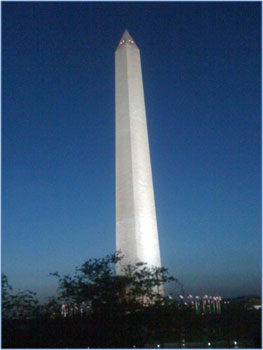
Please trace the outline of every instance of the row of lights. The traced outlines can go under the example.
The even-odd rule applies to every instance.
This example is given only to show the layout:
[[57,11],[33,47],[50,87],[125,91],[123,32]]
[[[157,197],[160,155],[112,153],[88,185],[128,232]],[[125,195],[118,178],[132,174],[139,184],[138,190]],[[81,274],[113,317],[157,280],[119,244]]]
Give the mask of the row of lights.
[[202,311],[205,312],[207,311],[217,313],[221,313],[221,303],[222,299],[221,296],[208,296],[207,294],[202,297],[198,296],[194,296],[190,294],[187,296],[179,295],[179,297],[181,301],[184,305],[189,306],[189,304],[195,307],[196,312],[198,313]]
[[[120,42],[120,45],[122,45],[125,41],[123,38]],[[133,45],[134,41],[130,39],[128,41],[131,45],[132,43]]]
[[[237,341],[234,341],[235,348],[238,348],[237,343]],[[185,343],[183,339],[182,346],[185,347]],[[208,342],[208,347],[211,347],[211,342]],[[156,347],[159,348],[160,348],[160,344],[157,344]],[[136,348],[135,344],[134,346],[133,344],[133,348]]]
[[190,294],[187,296],[179,295],[179,298],[182,299],[200,299],[198,300],[203,299],[218,300],[220,300],[221,302],[222,298],[221,296],[209,296],[206,294],[202,297],[198,296],[194,296]]

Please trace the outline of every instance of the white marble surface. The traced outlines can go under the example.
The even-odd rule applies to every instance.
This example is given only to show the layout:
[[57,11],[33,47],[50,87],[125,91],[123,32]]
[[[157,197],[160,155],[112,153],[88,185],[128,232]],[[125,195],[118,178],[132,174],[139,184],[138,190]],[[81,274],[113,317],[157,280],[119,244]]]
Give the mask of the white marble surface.
[[[117,250],[121,250],[124,256],[123,264],[133,264],[138,261],[146,262],[150,265],[161,267],[160,254],[154,196],[150,156],[148,138],[143,86],[140,56],[140,52],[134,41],[126,30],[115,53],[115,97],[116,119],[116,246]],[[116,272],[121,273],[120,266]]]

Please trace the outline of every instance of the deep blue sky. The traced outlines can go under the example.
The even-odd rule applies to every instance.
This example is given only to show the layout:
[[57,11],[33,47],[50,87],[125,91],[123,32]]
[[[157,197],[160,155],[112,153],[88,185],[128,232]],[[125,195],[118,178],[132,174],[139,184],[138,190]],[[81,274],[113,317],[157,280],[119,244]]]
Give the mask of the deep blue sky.
[[114,77],[114,53],[123,32],[127,27],[141,51],[146,105],[162,264],[184,284],[186,292],[199,295],[203,293],[233,296],[260,292],[261,280],[261,152],[261,4],[250,2],[191,3],[187,2],[167,3],[53,3],[2,3],[2,90],[3,115],[2,130],[2,271],[8,275],[11,286],[35,290],[40,298],[55,294],[56,281],[47,274],[56,271],[67,273],[91,257],[101,257],[115,250]]

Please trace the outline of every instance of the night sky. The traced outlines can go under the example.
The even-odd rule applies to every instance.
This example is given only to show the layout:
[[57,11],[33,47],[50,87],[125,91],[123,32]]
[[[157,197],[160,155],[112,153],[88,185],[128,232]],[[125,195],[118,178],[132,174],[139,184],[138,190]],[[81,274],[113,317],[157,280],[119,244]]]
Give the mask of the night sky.
[[253,2],[188,2],[156,3],[24,2],[18,3],[2,3],[2,269],[13,287],[36,291],[40,300],[55,294],[57,283],[49,272],[71,273],[88,258],[101,257],[115,251],[115,225],[114,52],[125,29],[129,30],[141,52],[146,107],[162,264],[183,283],[186,293],[218,295],[225,297],[260,293],[261,285],[261,28],[261,4]]

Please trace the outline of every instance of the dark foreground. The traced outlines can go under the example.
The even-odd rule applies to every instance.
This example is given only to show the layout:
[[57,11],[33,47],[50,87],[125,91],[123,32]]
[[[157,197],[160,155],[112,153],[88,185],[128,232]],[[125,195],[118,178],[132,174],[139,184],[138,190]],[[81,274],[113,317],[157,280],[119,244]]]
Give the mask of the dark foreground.
[[180,348],[261,348],[261,312],[257,310],[243,311],[223,311],[222,314],[198,315],[186,310],[160,310],[156,312],[138,312],[118,319],[110,314],[99,314],[82,317],[78,316],[67,318],[57,316],[53,318],[40,316],[33,319],[11,319],[2,321],[2,348],[120,348],[150,348],[155,347]]

